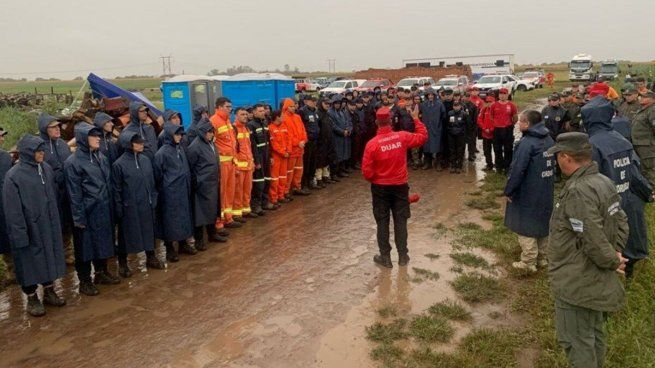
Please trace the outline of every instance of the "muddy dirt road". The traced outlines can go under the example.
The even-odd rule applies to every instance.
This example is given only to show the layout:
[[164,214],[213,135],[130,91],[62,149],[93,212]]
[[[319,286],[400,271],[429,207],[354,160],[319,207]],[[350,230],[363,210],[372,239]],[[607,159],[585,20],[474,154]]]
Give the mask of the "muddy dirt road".
[[[48,315],[40,319],[26,317],[24,310],[24,298],[15,284],[0,294],[0,366],[9,367],[375,367],[368,356],[371,346],[365,339],[365,327],[374,321],[376,308],[392,302],[402,311],[420,312],[435,302],[455,297],[448,283],[455,276],[451,272],[450,245],[434,236],[433,226],[439,222],[450,224],[476,215],[462,206],[464,193],[473,189],[480,175],[470,163],[461,175],[424,171],[411,171],[411,192],[421,193],[421,201],[413,206],[409,228],[410,266],[402,269],[397,266],[397,254],[392,254],[394,270],[382,270],[373,264],[372,257],[377,251],[369,187],[359,174],[305,198],[298,199],[265,218],[250,220],[246,227],[233,231],[227,245],[212,244],[209,250],[195,256],[181,256],[181,261],[162,271],[142,272],[116,286],[103,286],[98,297],[80,297],[76,292],[76,278],[72,272],[59,284],[69,304],[61,309],[47,308]],[[427,268],[441,273],[439,281],[411,283],[412,267]],[[474,312],[474,325],[489,323],[487,313],[497,307],[488,306],[483,314]],[[426,253],[442,254],[440,258],[432,260],[425,257]],[[463,335],[470,327],[459,328],[455,340]]]

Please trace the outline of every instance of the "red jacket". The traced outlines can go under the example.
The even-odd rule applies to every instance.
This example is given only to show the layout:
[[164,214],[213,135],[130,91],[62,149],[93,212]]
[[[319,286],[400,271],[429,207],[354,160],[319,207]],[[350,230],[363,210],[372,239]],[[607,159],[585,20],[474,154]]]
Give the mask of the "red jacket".
[[492,117],[490,106],[483,106],[483,107],[478,115],[478,119],[477,124],[481,129],[482,137],[485,139],[493,139],[494,123]]
[[282,118],[287,127],[292,146],[290,153],[290,157],[302,157],[305,149],[299,146],[300,142],[307,142],[307,136],[305,128],[301,118],[298,114],[289,112],[288,108],[296,103],[291,99],[285,99],[282,110]]
[[514,125],[512,119],[518,112],[516,106],[512,102],[508,101],[504,103],[496,100],[491,106],[492,119],[496,128],[505,128]]
[[387,126],[379,128],[376,136],[369,141],[366,146],[362,162],[362,171],[365,179],[375,184],[384,185],[400,185],[408,183],[407,160],[407,150],[420,147],[426,142],[428,137],[425,125],[420,120],[414,119],[415,133],[411,133],[406,131],[392,131],[392,126]]
[[479,111],[481,111],[485,104],[483,100],[478,96],[472,96],[471,98],[470,96],[470,101],[474,103]]

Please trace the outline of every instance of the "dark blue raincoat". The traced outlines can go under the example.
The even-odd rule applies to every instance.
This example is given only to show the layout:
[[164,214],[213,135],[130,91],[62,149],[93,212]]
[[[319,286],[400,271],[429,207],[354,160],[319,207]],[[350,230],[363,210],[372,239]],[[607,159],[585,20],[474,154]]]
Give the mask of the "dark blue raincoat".
[[[182,116],[177,111],[171,110],[166,110],[163,115],[164,121],[170,123],[170,119],[176,115],[180,118],[180,124],[179,126],[183,127],[182,120]],[[181,148],[186,152],[189,144],[188,137],[184,134],[180,143]],[[165,135],[163,128],[158,137],[158,144],[157,149],[161,148],[164,145]],[[172,123],[170,124],[177,125]]]
[[186,155],[180,144],[176,144],[173,137],[175,133],[183,135],[184,127],[165,121],[162,132],[163,145],[156,153],[153,167],[158,194],[158,216],[157,237],[165,241],[176,241],[185,240],[193,235],[191,204],[191,176]]
[[191,175],[192,203],[194,226],[201,226],[214,224],[219,212],[220,205],[219,188],[218,184],[220,179],[220,175],[217,152],[215,150],[214,143],[205,139],[206,133],[212,131],[213,127],[206,117],[197,123],[197,138],[190,144],[188,152],[188,159]]
[[63,170],[64,163],[71,154],[70,148],[64,140],[60,138],[54,139],[50,139],[47,133],[47,126],[58,119],[43,112],[38,118],[38,126],[41,138],[45,143],[45,155],[44,162],[48,163],[54,172],[54,179],[56,187],[57,198],[61,224],[64,229],[68,229],[71,224],[68,200]]
[[65,178],[70,201],[73,223],[85,226],[79,233],[82,238],[82,261],[89,261],[109,258],[114,255],[115,241],[113,211],[112,206],[110,166],[108,159],[99,151],[91,151],[88,145],[88,135],[93,130],[103,132],[99,129],[86,123],[78,123],[75,127],[75,134],[77,149],[66,161],[64,165]]
[[592,159],[598,163],[599,172],[608,177],[616,184],[617,191],[621,197],[621,206],[628,218],[629,234],[624,254],[629,259],[641,259],[646,257],[649,252],[648,234],[644,214],[644,205],[652,195],[652,189],[645,178],[641,174],[639,168],[639,160],[634,151],[632,144],[620,134],[614,130],[611,120],[614,114],[614,107],[610,101],[599,95],[582,107],[581,113],[584,126],[590,137],[590,142],[593,147]]
[[349,117],[345,116],[349,113],[343,109],[337,110],[331,107],[328,111],[328,115],[331,119],[333,123],[334,143],[337,160],[339,162],[345,161],[349,159],[351,155],[351,141],[350,137],[344,135],[344,131],[349,131],[352,133],[353,129],[352,122]]
[[37,164],[34,157],[35,151],[46,151],[49,145],[40,138],[32,135],[24,135],[18,143],[19,163],[10,169],[5,178],[3,193],[4,210],[14,263],[16,278],[20,286],[30,286],[50,282],[64,276],[66,269],[64,259],[62,232],[59,215],[54,170],[46,163]]
[[118,248],[120,253],[136,253],[146,250],[153,250],[155,242],[155,211],[157,204],[157,194],[151,162],[146,155],[133,152],[131,142],[137,132],[124,130],[119,137],[119,143],[124,151],[112,167],[112,191],[114,202],[114,209],[118,224]]
[[428,131],[428,140],[423,147],[423,152],[427,154],[436,154],[441,152],[443,148],[442,145],[443,123],[446,113],[445,107],[440,101],[436,99],[433,101],[426,100],[420,104],[421,119]]
[[193,120],[187,130],[187,136],[189,146],[198,135],[197,128],[198,124],[202,118],[202,114],[208,112],[207,108],[201,105],[196,105],[193,110]]
[[549,230],[549,222],[553,208],[553,194],[554,186],[553,169],[556,164],[554,156],[545,152],[555,144],[545,124],[542,122],[531,127],[525,132],[515,147],[513,159],[509,169],[508,180],[503,194],[511,199],[512,203],[507,203],[505,215],[505,225],[514,232],[520,235],[533,238],[540,238],[548,236]]
[[[158,148],[158,141],[154,127],[151,125],[140,122],[138,115],[138,110],[142,107],[148,107],[143,103],[134,101],[129,104],[130,116],[130,123],[126,126],[124,128],[122,132],[133,132],[139,134],[141,138],[145,140],[145,148],[143,154],[148,157],[151,162]],[[121,144],[120,148],[123,148]]]
[[[9,253],[11,249],[8,236],[3,207],[3,203],[0,199],[0,254]],[[4,185],[5,176],[12,166],[12,160],[11,156],[7,151],[0,149],[0,194]]]
[[113,133],[104,131],[104,127],[108,122],[112,121],[112,117],[102,112],[98,112],[95,116],[93,122],[94,124],[102,133],[100,145],[100,152],[109,160],[110,168],[113,163],[120,155],[119,151],[120,151],[117,143],[113,136]]

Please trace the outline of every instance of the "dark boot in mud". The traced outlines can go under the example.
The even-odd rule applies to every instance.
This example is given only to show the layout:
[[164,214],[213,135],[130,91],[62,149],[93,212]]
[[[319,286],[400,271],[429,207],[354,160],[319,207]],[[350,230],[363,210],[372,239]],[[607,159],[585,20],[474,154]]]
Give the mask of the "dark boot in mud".
[[393,268],[393,267],[390,256],[388,255],[375,255],[373,259],[375,263],[383,267],[388,268]]
[[217,231],[215,228],[207,228],[208,232],[207,237],[209,242],[217,242],[224,243],[228,241],[228,239],[224,236],[220,235],[220,230]]
[[156,269],[161,270],[165,269],[165,265],[158,259],[154,252],[155,251],[147,251],[146,254],[146,267],[149,269]]
[[66,300],[55,293],[53,285],[48,287],[44,287],[43,298],[43,302],[48,305],[60,307],[66,305]]
[[38,317],[45,315],[45,310],[44,306],[40,300],[39,300],[38,296],[35,291],[32,295],[28,295],[27,302],[26,310],[31,316]]
[[[92,282],[88,281],[80,280],[79,289],[79,293],[82,294],[89,296],[94,296],[99,294],[99,290],[97,288]],[[98,277],[96,274],[96,279],[97,281]]]
[[407,255],[409,254],[399,254],[399,260],[398,262],[399,266],[407,266],[408,263],[410,259],[411,258]]
[[126,259],[124,260],[120,260],[119,258],[119,265],[118,272],[121,277],[125,278],[129,278],[132,276],[132,272],[128,264]]
[[168,262],[174,263],[179,261],[179,258],[178,253],[174,246],[173,242],[165,242],[166,254],[166,258]]
[[95,273],[94,278],[94,283],[97,284],[109,285],[118,284],[120,283],[120,278],[111,275],[108,271],[104,270],[103,271],[97,272]]
[[180,241],[178,245],[179,250],[179,253],[185,253],[183,254],[193,255],[197,254],[197,250],[195,246],[186,242],[187,241]]

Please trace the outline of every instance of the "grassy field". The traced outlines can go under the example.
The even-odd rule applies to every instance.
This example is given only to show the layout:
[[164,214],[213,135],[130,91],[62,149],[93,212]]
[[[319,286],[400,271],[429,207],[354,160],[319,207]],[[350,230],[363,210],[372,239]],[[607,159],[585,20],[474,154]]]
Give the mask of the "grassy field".
[[[72,80],[70,81],[37,81],[15,82],[0,82],[0,93],[19,93],[23,92],[30,93],[34,93],[36,88],[37,93],[71,93],[76,94],[84,84],[84,80]],[[142,78],[138,79],[120,79],[108,80],[122,88],[132,91],[140,91],[152,88],[159,89],[162,80],[157,78]]]

